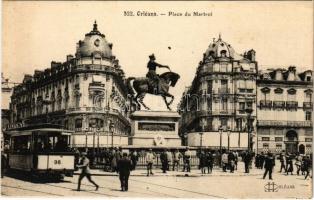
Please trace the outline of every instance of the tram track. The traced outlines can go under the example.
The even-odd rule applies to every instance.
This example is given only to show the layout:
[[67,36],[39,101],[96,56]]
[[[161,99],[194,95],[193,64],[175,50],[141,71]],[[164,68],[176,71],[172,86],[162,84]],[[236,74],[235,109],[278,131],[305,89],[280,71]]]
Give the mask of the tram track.
[[[139,182],[141,182],[147,184],[153,185],[165,188],[170,189],[186,192],[200,195],[206,196],[208,199],[208,197],[217,198],[224,198],[226,197],[216,195],[212,195],[205,193],[193,191],[179,188],[168,186],[163,185],[155,183],[148,182],[139,180],[135,180]],[[128,179],[131,180],[135,181],[134,179]]]
[[61,196],[65,196],[63,195],[58,194],[47,192],[39,191],[37,190],[24,188],[11,186],[5,185],[2,184],[1,187],[5,187],[15,189],[22,190],[26,191],[35,192],[48,195]]
[[[150,194],[153,193],[154,193],[158,195],[162,195],[166,197],[179,198],[179,196],[172,195],[167,193],[158,192],[158,191],[149,190],[149,192],[151,192],[151,193],[143,192],[133,191],[128,191],[130,192],[139,194],[143,194],[151,196],[154,194]],[[144,189],[143,187],[137,186],[132,185],[132,188]],[[112,190],[113,188],[106,187],[100,186],[98,187],[101,188]],[[72,184],[77,185],[77,183],[71,182],[68,184]],[[88,186],[90,185],[82,184],[80,185]],[[120,181],[119,183],[116,184],[120,185]],[[114,196],[117,197],[121,197],[119,196]],[[113,179],[112,181],[111,179],[111,182],[113,182]],[[115,181],[114,182],[117,182],[119,181]]]

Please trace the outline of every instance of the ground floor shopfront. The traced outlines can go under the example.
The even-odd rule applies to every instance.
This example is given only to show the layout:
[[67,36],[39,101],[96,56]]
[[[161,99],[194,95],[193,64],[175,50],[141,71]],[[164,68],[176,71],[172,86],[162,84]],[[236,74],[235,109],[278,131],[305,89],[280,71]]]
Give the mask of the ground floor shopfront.
[[270,151],[275,153],[279,153],[283,151],[290,153],[296,153],[298,152],[302,154],[308,154],[312,153],[313,131],[312,127],[258,127],[257,131],[258,133],[258,152],[265,152]]

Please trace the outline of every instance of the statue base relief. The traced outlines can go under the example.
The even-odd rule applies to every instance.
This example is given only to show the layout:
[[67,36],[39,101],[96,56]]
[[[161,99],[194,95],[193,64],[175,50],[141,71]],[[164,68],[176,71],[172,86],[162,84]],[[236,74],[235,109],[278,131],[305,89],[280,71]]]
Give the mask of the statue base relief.
[[178,134],[178,123],[180,116],[177,112],[171,111],[136,111],[131,114],[132,123],[131,126],[131,135],[129,139],[129,147],[142,148],[165,148],[163,147],[172,148],[178,148],[182,147],[181,144],[181,139]]

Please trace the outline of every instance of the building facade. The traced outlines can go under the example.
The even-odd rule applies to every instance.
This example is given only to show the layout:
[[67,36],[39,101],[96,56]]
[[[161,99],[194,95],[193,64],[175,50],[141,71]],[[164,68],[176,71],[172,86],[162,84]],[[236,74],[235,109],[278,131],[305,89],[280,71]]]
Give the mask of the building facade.
[[179,111],[182,116],[180,123],[180,135],[185,140],[184,144],[190,146],[216,148],[244,149],[253,148],[256,144],[255,140],[255,135],[256,111],[256,81],[258,66],[255,60],[255,51],[252,49],[242,55],[236,53],[232,46],[222,40],[220,36],[217,41],[214,40],[209,46],[203,56],[203,60],[199,63],[194,79],[191,85],[183,94],[179,107]]
[[[71,130],[75,131],[72,138],[72,147],[84,148],[124,145],[128,145],[128,136],[130,132],[130,122],[128,116],[129,107],[124,74],[119,62],[112,53],[112,44],[107,42],[105,35],[99,32],[95,21],[93,26],[93,30],[86,34],[84,40],[78,42],[75,56],[67,55],[65,63],[51,61],[51,67],[41,71],[36,69],[34,75],[25,75],[22,84],[14,87],[10,105],[11,115],[11,128],[26,126],[45,124],[56,124],[65,129]],[[114,127],[109,128],[109,124],[114,124]]]
[[303,154],[312,152],[312,140],[313,136],[312,111],[313,107],[312,98],[313,88],[312,71],[310,70],[299,72],[292,66],[286,69],[280,68],[267,70],[259,73],[257,84],[257,123],[258,143],[257,147],[258,152],[271,150],[273,152],[280,152],[284,150],[291,153],[299,152]]

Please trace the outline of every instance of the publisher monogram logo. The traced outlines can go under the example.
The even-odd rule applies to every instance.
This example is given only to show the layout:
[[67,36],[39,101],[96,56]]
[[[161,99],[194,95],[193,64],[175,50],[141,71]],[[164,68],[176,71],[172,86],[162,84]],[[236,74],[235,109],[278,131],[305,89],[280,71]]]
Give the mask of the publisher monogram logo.
[[267,192],[278,192],[278,186],[273,182],[268,182],[264,187],[264,191]]

